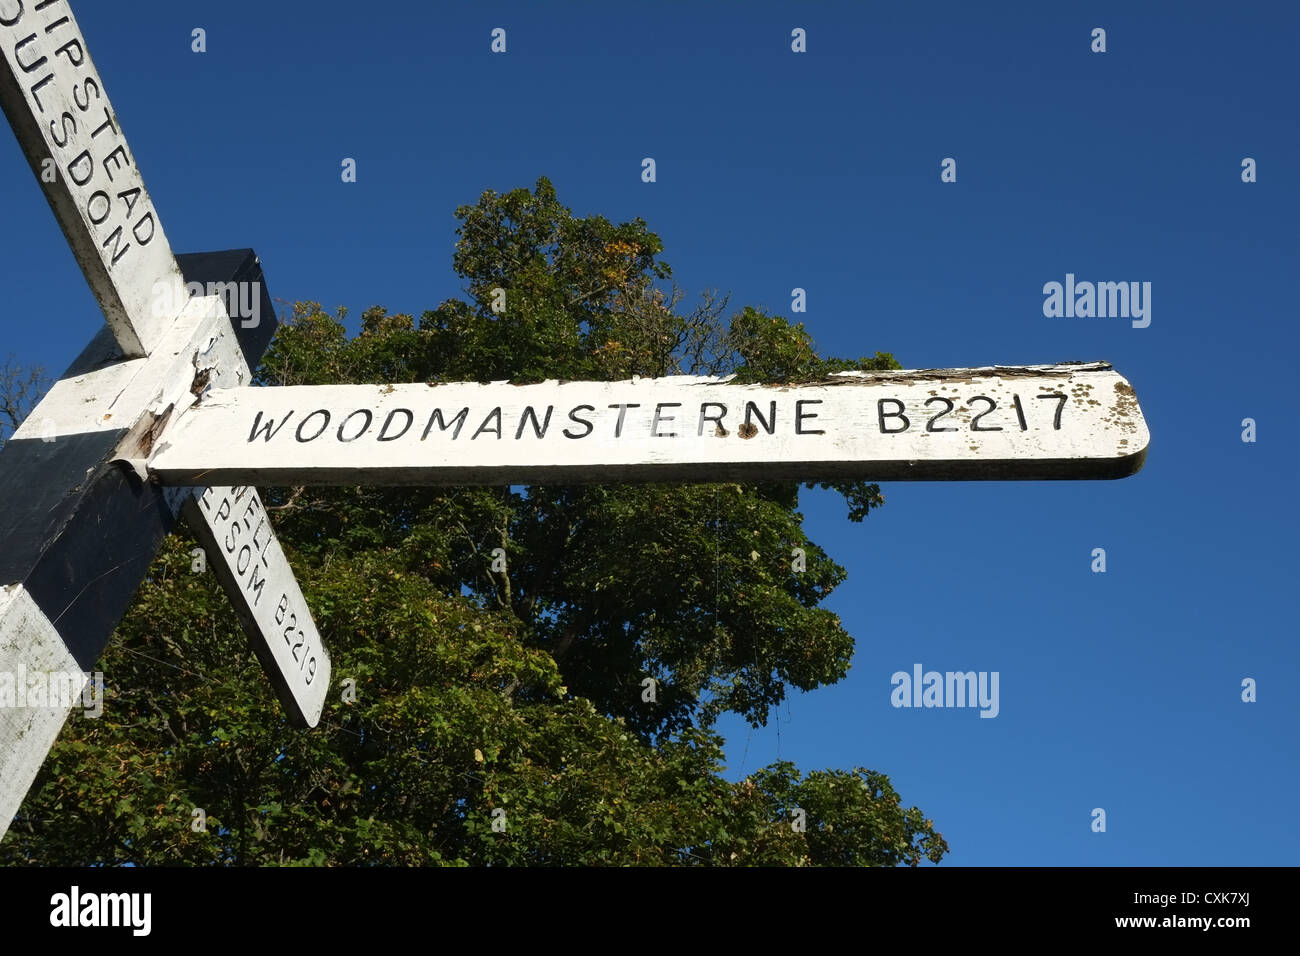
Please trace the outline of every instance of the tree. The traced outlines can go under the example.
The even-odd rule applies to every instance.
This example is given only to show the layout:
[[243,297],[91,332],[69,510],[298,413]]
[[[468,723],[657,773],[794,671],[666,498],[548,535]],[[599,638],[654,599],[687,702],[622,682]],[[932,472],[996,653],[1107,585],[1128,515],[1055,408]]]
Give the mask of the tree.
[[26,368],[16,361],[12,353],[0,369],[0,446],[22,423],[49,385],[42,368]]
[[[801,529],[797,483],[426,489],[262,489],[334,661],[335,684],[320,728],[307,734],[288,727],[212,575],[191,571],[193,542],[180,533],[168,540],[99,666],[107,676],[104,718],[70,720],[0,850],[3,863],[467,864],[912,864],[940,860],[948,846],[920,810],[904,807],[885,776],[865,769],[801,772],[779,763],[734,784],[722,778],[722,743],[713,721],[730,710],[761,726],[790,687],[811,689],[844,677],[854,644],[836,616],[819,605],[846,575]],[[887,353],[849,361],[821,358],[803,326],[749,307],[723,322],[726,299],[711,293],[684,313],[658,238],[641,219],[615,226],[600,216],[575,218],[543,178],[532,191],[488,192],[461,209],[454,262],[468,293],[418,317],[366,310],[356,337],[316,303],[296,304],[257,375],[262,384],[590,379],[678,373],[733,374],[743,381],[795,381],[842,369],[899,367]],[[838,482],[853,521],[883,502],[872,483]],[[804,549],[806,570],[792,570],[792,549]]]

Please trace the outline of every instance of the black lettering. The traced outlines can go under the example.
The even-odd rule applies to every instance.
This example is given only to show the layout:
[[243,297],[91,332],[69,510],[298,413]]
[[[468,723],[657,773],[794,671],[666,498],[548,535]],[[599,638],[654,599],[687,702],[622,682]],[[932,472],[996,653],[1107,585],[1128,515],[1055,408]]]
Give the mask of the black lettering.
[[238,522],[232,522],[229,527],[229,531],[225,541],[225,549],[228,554],[233,553],[238,536],[242,529]]
[[[757,417],[764,429],[769,435],[774,433],[776,418],[777,403],[774,399],[770,404],[770,420],[765,420],[759,411],[757,405],[751,401],[745,402],[744,425],[752,425],[751,416]],[[757,434],[756,429],[752,434]]]
[[[373,413],[368,409],[357,409],[348,415],[340,424],[337,430],[337,437],[340,442],[348,442],[353,441],[360,437],[368,430],[373,420]],[[365,415],[365,422],[361,429],[351,438],[345,438],[343,434],[345,428],[349,421],[357,415]]]
[[[50,133],[51,139],[57,147],[61,149],[66,147],[71,137],[77,131],[77,124],[72,114],[66,111],[61,114],[60,121],[62,125],[64,134],[64,138],[60,142],[54,121],[50,125]],[[68,129],[68,123],[71,123],[71,129]]]
[[115,265],[130,248],[130,243],[122,244],[122,227],[118,226],[101,245],[105,248],[108,248],[109,244],[113,243],[113,254],[111,258],[111,264]]
[[823,400],[798,400],[795,404],[795,434],[825,434],[825,430],[803,430],[802,425],[803,419],[808,418],[815,418],[819,416],[812,413],[803,413],[802,406],[806,404],[818,404],[823,403]]
[[1027,425],[1019,394],[1013,394],[1013,405],[1016,412],[1021,431],[1027,431]]
[[[727,415],[727,407],[724,403],[710,402],[701,403],[697,433],[697,437],[702,436],[706,420],[715,423],[714,434],[719,437],[726,437],[727,431],[722,424],[722,419]],[[716,416],[707,415],[707,410],[710,406],[720,410]]]
[[[107,219],[111,211],[111,202],[107,193],[101,190],[98,190],[91,195],[87,203],[86,209],[88,218],[95,225],[100,225]],[[94,204],[97,200],[102,202],[102,215],[96,216],[94,209]]]
[[441,431],[445,431],[454,422],[455,428],[451,438],[456,439],[466,420],[469,409],[465,407],[449,422],[445,421],[440,408],[434,409],[421,437],[421,441],[426,440],[435,422]]
[[259,577],[259,568],[257,564],[254,564],[247,590],[253,593],[254,597],[252,603],[255,608],[258,604],[267,579],[266,577]]
[[[80,154],[73,159],[68,165],[67,171],[70,179],[78,186],[83,186],[87,184],[93,176],[93,163],[88,150],[83,150]],[[84,179],[79,177],[73,169],[83,162],[84,159],[85,169]]]
[[37,39],[37,35],[33,33],[17,43],[14,48],[14,59],[18,66],[26,73],[31,73],[43,64],[47,62],[47,58],[43,55],[30,64],[23,64],[20,55],[20,51],[28,44]]
[[132,187],[117,194],[118,198],[126,203],[125,216],[129,218],[132,213],[134,205],[138,200],[141,194],[141,189],[137,187]]
[[[73,96],[74,102],[80,111],[85,112],[88,108],[90,103],[89,94],[92,87],[94,90],[96,99],[100,98],[100,91],[97,83],[93,77],[86,77],[79,88],[75,83],[73,89]],[[83,97],[79,93],[85,94],[83,103]]]
[[97,137],[100,133],[107,129],[111,129],[115,134],[117,130],[113,123],[112,116],[106,106],[104,111],[105,121],[92,131],[92,139]]
[[49,73],[30,88],[30,93],[40,113],[45,113],[44,106],[39,97],[39,91],[54,80],[54,73]]
[[[62,54],[66,56],[70,64],[75,67],[82,65],[85,59],[85,52],[79,40],[74,38],[55,51],[57,55]],[[75,60],[71,51],[75,46],[76,52]]]
[[952,412],[955,406],[953,401],[945,397],[939,396],[935,396],[926,400],[924,404],[928,406],[935,402],[942,402],[946,404],[946,408],[933,416],[927,421],[926,428],[926,432],[948,432],[959,431],[960,429],[956,427],[935,427],[935,424],[939,419]]
[[[881,433],[888,434],[905,432],[910,426],[910,421],[904,413],[905,404],[901,401],[896,399],[878,399],[878,422]],[[890,428],[886,426],[886,418],[898,418],[902,420],[903,424],[901,428]],[[894,412],[885,413],[885,402],[893,403],[896,407]]]
[[[403,408],[396,408],[391,411],[386,418],[377,437],[377,441],[391,441],[402,437],[409,429],[413,423],[413,413],[409,409]],[[387,431],[395,416],[400,413],[406,415],[406,423],[402,430],[396,434],[391,436],[387,435]]]
[[[290,410],[279,425],[275,425],[274,419],[268,418],[266,424],[261,426],[261,431],[265,432],[264,441],[269,442],[292,416],[294,412]],[[250,434],[248,442],[253,442],[259,434],[259,425],[262,420],[263,412],[259,410],[256,415]]]
[[113,171],[109,169],[109,163],[111,159],[114,163],[114,166],[120,171],[124,163],[129,165],[124,146],[120,145],[110,152],[101,162],[104,169],[110,180],[114,180]]
[[641,405],[634,403],[629,404],[615,404],[607,406],[610,408],[615,408],[619,409],[619,414],[616,423],[615,434],[615,438],[621,437],[622,430],[626,411],[629,408],[637,408]]
[[514,439],[519,440],[522,436],[526,422],[531,417],[536,438],[544,438],[550,422],[554,406],[548,405],[545,414],[544,422],[539,423],[534,410],[530,404],[524,410],[520,418]]
[[1057,399],[1059,402],[1055,412],[1053,427],[1055,431],[1060,429],[1062,412],[1068,397],[1067,395],[1060,393],[1049,393],[1036,396],[1037,399]]
[[966,401],[968,405],[976,401],[983,401],[989,403],[989,408],[974,417],[971,422],[971,430],[974,432],[986,432],[999,431],[1003,430],[1000,426],[988,427],[981,427],[978,422],[997,407],[994,400],[986,396],[976,396]]
[[[318,409],[306,415],[299,425],[295,433],[296,440],[301,443],[305,443],[313,440],[319,437],[326,429],[329,425],[331,419],[331,415],[329,411],[324,409]],[[319,429],[309,438],[303,438],[303,429],[312,418],[317,415],[323,416],[323,422]]]
[[[152,211],[144,215],[137,222],[133,228],[132,233],[140,245],[147,245],[153,237],[155,232],[155,223]],[[149,228],[147,236],[141,236],[140,229],[147,221]]]
[[[490,432],[494,432],[498,439],[502,439],[502,410],[499,405],[486,417],[480,426],[471,437],[471,441],[477,438],[478,435],[486,431]],[[495,419],[495,426],[489,429],[488,422]]]
[[0,7],[0,26],[9,27],[16,25],[21,19],[24,13],[24,6],[22,0],[9,0],[16,6],[16,11],[7,17],[3,11],[4,7]]
[[677,437],[679,433],[673,432],[662,434],[658,432],[658,427],[661,420],[666,421],[674,421],[676,416],[661,416],[661,410],[666,407],[680,407],[682,403],[670,402],[665,403],[657,403],[652,420],[651,431],[651,437]]
[[565,428],[562,433],[568,438],[573,439],[580,439],[586,437],[591,434],[594,429],[593,423],[586,419],[578,417],[577,412],[583,409],[594,412],[596,407],[584,404],[576,407],[568,413],[568,418],[577,424],[585,426],[586,430],[581,434],[571,434],[569,429]]

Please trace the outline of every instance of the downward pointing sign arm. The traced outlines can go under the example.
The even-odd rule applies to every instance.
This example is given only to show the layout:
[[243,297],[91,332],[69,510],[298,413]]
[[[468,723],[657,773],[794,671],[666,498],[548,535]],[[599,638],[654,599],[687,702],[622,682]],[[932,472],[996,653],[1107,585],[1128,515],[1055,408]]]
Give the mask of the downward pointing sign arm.
[[212,566],[244,627],[251,644],[291,721],[301,726],[314,727],[318,723],[330,685],[330,660],[307,604],[284,553],[273,532],[262,500],[253,486],[210,488],[186,496],[181,513],[213,562]]

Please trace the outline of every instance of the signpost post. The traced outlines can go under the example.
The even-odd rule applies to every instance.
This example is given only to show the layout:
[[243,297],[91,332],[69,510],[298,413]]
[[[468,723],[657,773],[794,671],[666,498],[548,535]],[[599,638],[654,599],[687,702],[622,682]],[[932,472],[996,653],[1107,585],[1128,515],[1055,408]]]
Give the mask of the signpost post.
[[[117,462],[147,455],[169,420],[207,387],[246,385],[274,330],[274,312],[252,250],[174,257],[67,0],[0,0],[0,103],[108,322],[0,451],[0,543],[0,675],[79,675],[78,690],[111,635],[180,509],[196,489],[167,491],[130,473]],[[227,561],[240,562],[242,551],[226,553],[201,507],[188,508],[262,660],[292,721],[314,725],[329,681],[329,663],[287,564],[267,525],[259,530],[261,572],[276,595],[245,589]],[[0,706],[0,837],[7,827],[67,717],[69,703],[49,701],[36,706]],[[316,666],[310,689],[279,647],[298,638],[267,626],[261,601],[292,602],[303,638],[311,637]],[[197,293],[222,289],[235,301],[255,303],[252,321],[232,322],[221,297]]]
[[[205,548],[289,716],[315,726],[329,688],[330,661],[283,552],[253,483],[417,485],[866,478],[895,480],[1110,479],[1132,475],[1143,463],[1150,436],[1131,386],[1106,363],[853,373],[782,385],[743,385],[715,378],[679,377],[610,382],[361,385],[254,388],[248,383],[276,325],[259,263],[250,250],[174,258],[66,0],[0,0],[0,101],[108,322],[0,451],[0,673],[85,672],[98,658],[178,514],[183,513]],[[67,708],[0,708],[0,838],[7,828],[66,718]],[[266,321],[231,321],[235,302],[255,302]]]

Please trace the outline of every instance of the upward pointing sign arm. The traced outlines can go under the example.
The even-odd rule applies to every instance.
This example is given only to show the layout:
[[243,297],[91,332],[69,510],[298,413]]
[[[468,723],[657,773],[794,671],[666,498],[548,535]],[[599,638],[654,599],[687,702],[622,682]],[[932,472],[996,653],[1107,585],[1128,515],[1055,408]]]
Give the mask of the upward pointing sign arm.
[[124,355],[137,358],[150,353],[187,299],[183,280],[158,217],[67,0],[0,0],[0,103]]

